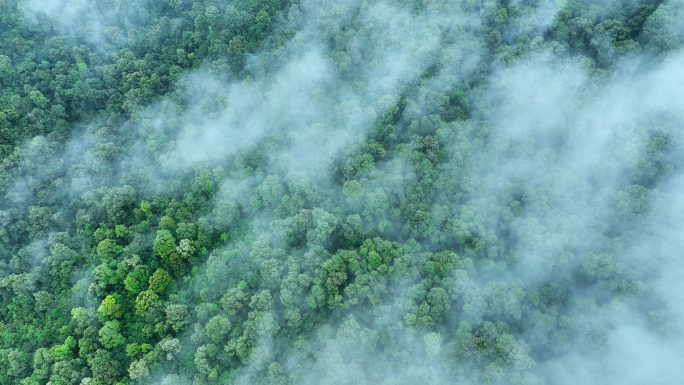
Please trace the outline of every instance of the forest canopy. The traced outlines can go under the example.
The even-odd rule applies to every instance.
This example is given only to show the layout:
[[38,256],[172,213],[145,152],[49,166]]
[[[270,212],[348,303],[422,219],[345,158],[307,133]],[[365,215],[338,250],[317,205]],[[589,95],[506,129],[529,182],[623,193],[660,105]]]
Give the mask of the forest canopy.
[[195,0],[5,0],[0,6],[0,385],[270,384],[607,384],[680,383],[684,378],[684,259],[684,156],[684,0]]

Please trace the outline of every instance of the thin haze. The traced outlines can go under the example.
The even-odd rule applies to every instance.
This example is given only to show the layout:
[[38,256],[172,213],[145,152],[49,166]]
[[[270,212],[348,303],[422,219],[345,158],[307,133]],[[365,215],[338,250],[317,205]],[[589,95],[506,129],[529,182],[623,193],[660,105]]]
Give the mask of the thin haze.
[[[433,334],[405,326],[402,298],[412,282],[389,282],[385,290],[398,299],[354,308],[290,347],[262,332],[249,362],[234,380],[235,384],[252,384],[278,356],[282,372],[309,384],[415,383],[447,384],[456,376],[460,383],[477,383],[483,378],[469,371],[486,371],[492,382],[514,379],[520,383],[601,384],[677,383],[684,363],[682,262],[679,254],[684,250],[684,185],[681,129],[684,125],[684,52],[673,52],[656,59],[646,54],[624,60],[610,77],[602,76],[581,61],[541,47],[511,64],[491,63],[482,88],[469,96],[474,118],[431,133],[447,143],[447,159],[435,178],[446,192],[429,208],[432,219],[447,212],[456,218],[477,218],[480,227],[467,230],[498,242],[488,253],[492,263],[480,264],[465,255],[447,280],[449,292],[463,303],[450,309],[444,327]],[[245,150],[262,151],[264,169],[278,180],[307,187],[332,205],[346,199],[330,165],[366,137],[384,111],[392,106],[432,67],[438,68],[402,111],[404,123],[414,120],[412,112],[430,105],[430,92],[448,90],[479,75],[486,53],[472,8],[438,3],[421,16],[397,2],[311,2],[302,3],[296,15],[303,28],[275,54],[260,53],[248,59],[252,78],[242,81],[214,75],[209,63],[181,76],[175,86],[184,103],[163,101],[137,112],[115,132],[106,132],[96,123],[82,129],[54,159],[55,166],[70,172],[70,180],[55,188],[62,196],[85,200],[107,180],[134,184],[136,191],[157,194],[182,192],[182,180],[197,167],[242,161]],[[447,338],[466,322],[474,326],[490,320],[510,321],[527,328],[516,332],[507,373],[481,367],[483,362],[473,358],[461,368],[451,368]],[[234,225],[230,216],[263,186],[263,174],[250,175],[237,169],[227,171],[233,179],[218,187],[207,217]],[[532,300],[522,292],[545,290],[554,285],[566,295],[568,307],[543,314],[561,323],[568,313],[582,320],[567,340],[543,324],[543,319],[521,319]],[[670,165],[671,175],[655,179],[648,205],[638,212],[626,212],[625,202],[644,199],[636,187],[650,170],[641,160],[649,151],[653,130],[670,143],[661,162]],[[399,151],[363,180],[367,192],[389,183],[405,188],[415,181]],[[534,16],[520,21],[503,39],[513,41],[525,31],[546,31],[565,2],[542,2]],[[273,239],[273,248],[279,246],[275,213],[253,213],[247,224],[252,239]],[[84,3],[31,1],[26,5],[31,14],[43,12],[66,20],[76,16]],[[38,172],[30,178],[18,178],[6,195],[18,204],[30,205],[33,179],[48,182],[50,175]],[[112,166],[100,165],[96,147],[121,134],[136,142],[113,157]],[[331,57],[326,44],[335,28],[355,27],[346,40],[351,55]],[[398,351],[380,351],[376,332],[385,328],[401,336]],[[635,287],[613,287],[596,267],[607,265]],[[387,231],[387,237],[407,244],[414,235],[396,228]],[[600,284],[579,286],[570,278],[589,273]],[[319,249],[301,246],[290,258],[304,260]],[[42,145],[40,137],[25,145],[30,157],[36,157]],[[460,137],[478,130],[487,134],[465,146]],[[683,36],[682,21],[673,18],[667,26],[676,35]],[[230,239],[222,251],[250,249],[241,242]],[[457,38],[444,39],[435,31],[448,24]],[[160,383],[191,383],[191,379],[158,377]],[[609,14],[621,1],[599,6],[599,13]],[[649,296],[656,296],[663,306],[650,312]],[[192,338],[193,330],[179,336],[182,345]],[[656,317],[664,317],[662,331],[653,326]],[[499,227],[499,218],[509,218],[506,229]],[[47,251],[47,243],[36,242],[35,248]],[[290,260],[282,259],[280,268],[289,268]],[[207,270],[220,263],[210,258]],[[417,124],[407,130],[429,130]],[[512,215],[523,206],[525,215]]]

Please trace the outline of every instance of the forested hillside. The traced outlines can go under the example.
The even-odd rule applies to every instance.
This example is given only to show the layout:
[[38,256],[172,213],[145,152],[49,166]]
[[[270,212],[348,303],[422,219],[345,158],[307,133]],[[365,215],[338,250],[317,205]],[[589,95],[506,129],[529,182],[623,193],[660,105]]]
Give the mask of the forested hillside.
[[0,385],[269,384],[675,384],[684,382],[684,194],[684,0],[675,0],[125,0],[3,0],[0,9]]

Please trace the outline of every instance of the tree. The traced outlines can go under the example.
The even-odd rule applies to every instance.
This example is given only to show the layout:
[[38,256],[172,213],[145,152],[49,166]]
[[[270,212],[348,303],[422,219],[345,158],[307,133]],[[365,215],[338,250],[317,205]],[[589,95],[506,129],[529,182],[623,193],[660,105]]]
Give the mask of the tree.
[[118,362],[112,358],[111,353],[103,349],[98,349],[95,353],[92,358],[88,359],[88,364],[92,373],[93,377],[91,384],[96,385],[113,385],[117,380],[120,368]]
[[287,377],[284,375],[282,367],[279,362],[274,362],[269,365],[267,377],[272,385],[283,385],[287,383]]
[[180,341],[174,337],[174,339],[166,338],[160,343],[161,349],[167,353],[167,360],[171,360],[177,355],[181,352],[181,348]]
[[179,332],[188,325],[188,320],[189,316],[187,306],[179,304],[174,304],[166,307],[165,311],[166,313],[166,321],[168,325],[172,327],[175,332]]
[[157,269],[149,279],[149,289],[159,294],[163,293],[168,285],[173,281],[172,277],[166,271],[162,269]]
[[216,315],[207,322],[206,327],[206,331],[207,335],[214,343],[219,344],[223,341],[225,335],[230,332],[232,324],[229,319],[220,315]]
[[430,307],[430,315],[432,319],[438,322],[447,314],[450,309],[449,298],[448,293],[441,287],[431,288],[427,296],[426,302]]
[[137,379],[143,378],[148,376],[150,372],[146,362],[143,360],[134,360],[130,365],[128,370],[130,378],[134,380]]
[[236,315],[242,313],[250,302],[251,298],[249,294],[238,288],[233,288],[228,291],[219,301],[222,307],[228,314],[232,315]]
[[53,367],[52,374],[50,377],[50,383],[61,384],[72,384],[77,382],[81,378],[81,374],[75,366],[79,363],[74,360],[64,361],[56,362]]
[[105,262],[109,261],[113,258],[117,251],[117,246],[115,241],[110,239],[104,239],[98,244],[97,249],[97,254],[100,259]]
[[48,103],[49,102],[47,98],[39,91],[31,91],[29,95],[29,97],[31,100],[36,106],[40,108],[44,108]]
[[52,347],[53,360],[57,362],[62,361],[67,361],[73,359],[73,351],[77,344],[76,339],[72,336],[70,336],[65,339],[64,344],[56,345]]
[[195,224],[193,223],[179,222],[176,228],[176,233],[178,238],[182,239],[180,244],[183,245],[183,240],[187,240],[195,238],[197,229]]
[[191,241],[188,239],[182,239],[179,244],[180,245],[176,248],[176,252],[182,257],[186,259],[192,256],[195,251],[195,247],[193,246]]
[[30,357],[27,353],[17,349],[11,349],[7,355],[7,375],[17,378],[23,378],[27,374],[28,364]]
[[361,327],[353,315],[349,315],[351,316],[347,316],[339,327],[336,336],[337,340],[348,344],[352,343],[360,337],[360,333]]
[[163,230],[174,230],[175,226],[175,222],[171,217],[167,216],[164,216],[160,219],[159,224],[159,228]]
[[36,308],[40,311],[45,311],[50,310],[53,306],[53,301],[54,299],[52,295],[46,291],[40,290],[42,291],[37,292],[33,294],[36,302]]
[[158,230],[157,235],[153,243],[153,250],[156,255],[163,259],[167,257],[170,253],[174,251],[176,247],[175,240],[170,231],[166,230]]
[[124,280],[125,289],[136,295],[140,292],[145,289],[145,283],[149,284],[148,279],[149,274],[148,271],[147,266],[141,265],[136,266],[134,270],[128,274]]
[[375,251],[370,251],[367,256],[367,260],[369,269],[375,269],[382,264],[382,257]]
[[45,230],[50,224],[51,214],[49,207],[42,207],[34,206],[30,208],[28,217],[29,221],[29,226],[25,229],[28,231],[31,238],[36,238],[42,235],[44,236]]
[[39,380],[43,381],[47,380],[50,374],[51,368],[53,361],[53,354],[48,349],[44,348],[38,348],[35,352],[33,358],[33,368],[34,370],[33,375]]
[[152,346],[146,343],[139,344],[137,343],[132,343],[127,345],[125,349],[127,357],[134,358],[146,353],[152,349]]
[[269,290],[262,290],[257,294],[253,296],[249,304],[250,308],[260,311],[265,311],[269,309],[273,304],[273,299]]
[[313,228],[307,231],[306,236],[307,241],[313,244],[321,244],[329,239],[330,235],[334,232],[337,226],[337,220],[335,216],[321,209],[317,208],[312,210],[311,215],[313,222]]
[[125,343],[125,339],[119,332],[120,326],[119,321],[115,320],[107,321],[98,333],[100,338],[99,339],[100,342],[104,347],[109,349]]
[[367,221],[372,221],[374,217],[376,219],[385,217],[388,211],[389,207],[388,198],[383,188],[378,188],[373,191],[366,194],[366,204],[363,213]]
[[209,374],[212,369],[212,365],[210,361],[218,352],[218,348],[212,344],[207,344],[199,347],[196,351],[194,357],[194,362],[197,368],[200,373]]
[[146,290],[140,292],[136,298],[135,302],[136,310],[136,314],[141,315],[145,314],[148,309],[156,307],[160,305],[160,301],[158,295],[154,291],[150,290]]
[[426,334],[423,339],[425,344],[425,350],[428,356],[434,356],[440,353],[441,349],[441,345],[442,339],[441,335],[438,333],[432,332]]
[[117,301],[116,297],[112,295],[107,295],[100,305],[97,310],[99,314],[105,317],[119,318],[123,315],[122,310],[123,312],[121,305]]
[[109,217],[114,224],[119,224],[126,223],[131,215],[137,201],[136,197],[137,195],[132,186],[128,185],[121,186],[110,189],[106,192],[102,199],[102,203],[107,213],[108,219]]

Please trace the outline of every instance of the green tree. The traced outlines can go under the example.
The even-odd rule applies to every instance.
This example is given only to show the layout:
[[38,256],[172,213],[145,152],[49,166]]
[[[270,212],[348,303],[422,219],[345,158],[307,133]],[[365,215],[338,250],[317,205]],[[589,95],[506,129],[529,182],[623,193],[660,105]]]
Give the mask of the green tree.
[[97,254],[100,259],[105,262],[110,260],[114,257],[117,252],[117,246],[115,241],[111,239],[105,239],[98,243],[97,250]]
[[38,380],[42,381],[46,381],[49,377],[53,360],[53,354],[48,349],[44,348],[38,348],[35,352],[33,358],[33,367],[34,371],[33,374]]
[[170,283],[173,281],[172,277],[165,270],[161,269],[157,269],[152,275],[149,279],[149,289],[157,293],[162,294]]
[[136,310],[136,314],[143,315],[148,309],[156,307],[160,305],[160,301],[158,295],[154,291],[150,290],[146,290],[140,292],[136,298],[135,302]]
[[115,320],[107,321],[104,325],[99,331],[99,340],[102,345],[107,348],[112,348],[125,343],[125,339],[119,332],[120,326],[119,321]]
[[225,335],[230,332],[232,324],[229,319],[220,315],[216,315],[207,322],[206,327],[206,331],[207,335],[214,343],[219,344],[223,341]]
[[140,292],[145,289],[147,283],[149,285],[149,275],[147,267],[140,265],[141,266],[136,266],[134,270],[128,274],[124,280],[125,289],[136,295]]
[[28,363],[31,357],[26,353],[20,350],[16,349],[11,349],[7,354],[7,369],[6,374],[13,377],[18,378],[22,378],[27,375],[27,372],[29,367]]
[[50,310],[53,306],[54,297],[46,291],[42,290],[33,294],[36,302],[36,309],[41,311],[45,311]]
[[174,230],[175,226],[175,222],[171,217],[167,216],[164,216],[160,219],[159,224],[159,228],[165,230]]
[[112,385],[117,382],[120,374],[120,367],[118,361],[113,359],[109,351],[102,349],[98,349],[95,353],[92,358],[88,359],[88,364],[92,373],[92,383],[99,385]]
[[36,106],[40,108],[44,108],[47,104],[49,102],[47,98],[39,91],[31,91],[29,95],[29,97],[31,100]]
[[97,310],[99,314],[105,317],[120,318],[123,314],[123,310],[121,306],[117,301],[116,297],[112,295],[107,295],[100,305]]
[[166,230],[158,230],[157,235],[153,243],[153,249],[154,253],[162,259],[168,257],[169,254],[174,251],[176,247],[175,240],[170,231]]
[[174,304],[166,307],[165,311],[166,313],[166,321],[172,328],[175,332],[178,332],[185,328],[188,324],[189,314],[187,308],[187,306],[179,304]]

